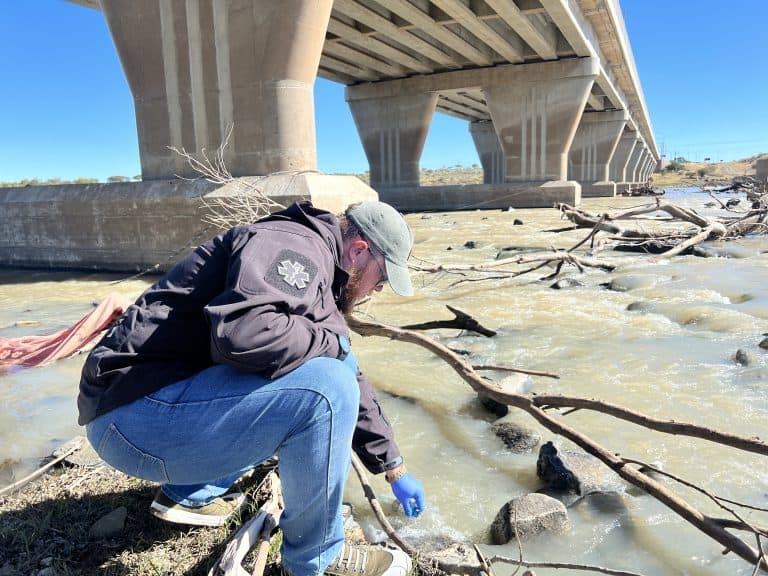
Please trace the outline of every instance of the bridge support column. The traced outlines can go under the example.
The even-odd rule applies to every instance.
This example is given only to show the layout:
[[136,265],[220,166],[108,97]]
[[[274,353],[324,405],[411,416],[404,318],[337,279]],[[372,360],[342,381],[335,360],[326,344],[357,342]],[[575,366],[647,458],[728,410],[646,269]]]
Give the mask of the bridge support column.
[[616,192],[616,183],[609,178],[609,165],[629,116],[626,111],[609,111],[583,113],[569,154],[570,162],[570,177],[581,184],[582,192],[582,197],[599,196],[614,197]]
[[233,127],[225,155],[227,167],[234,176],[267,174],[279,171],[315,169],[316,165],[313,89],[333,0],[231,0],[227,1],[199,0],[102,0],[101,4],[134,98],[143,178],[147,180],[168,178],[178,174],[190,176],[193,170],[168,147],[182,148],[199,158],[204,150],[213,154]]
[[644,142],[640,137],[636,137],[636,143],[629,160],[626,170],[626,178],[629,185],[629,189],[636,187],[638,180],[638,171],[644,154],[645,146]]
[[643,151],[635,173],[636,184],[641,185],[645,184],[645,171],[651,157],[651,155],[649,151],[646,146]]
[[505,176],[505,157],[497,136],[495,128],[492,122],[486,121],[470,122],[469,129],[472,136],[483,170],[483,184],[499,184],[504,182]]
[[438,96],[435,92],[421,94],[406,94],[349,100],[349,104],[369,163],[371,186],[376,190],[406,186],[419,186],[419,161],[437,102]]
[[609,177],[616,183],[616,193],[620,194],[628,191],[630,186],[627,175],[629,161],[637,141],[636,132],[624,131],[621,135],[609,167]]
[[598,72],[597,60],[584,60],[555,62],[533,66],[520,66],[510,74],[507,82],[482,86],[505,159],[505,180],[559,201],[579,203],[582,189],[578,182],[567,180],[568,154],[594,80]]

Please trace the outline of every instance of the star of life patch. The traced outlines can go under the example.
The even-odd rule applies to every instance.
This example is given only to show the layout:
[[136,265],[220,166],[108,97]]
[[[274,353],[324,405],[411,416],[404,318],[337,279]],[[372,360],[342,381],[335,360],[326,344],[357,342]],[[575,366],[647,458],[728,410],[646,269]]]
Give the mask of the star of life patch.
[[302,297],[317,275],[317,266],[306,256],[290,249],[284,249],[279,252],[270,265],[265,278],[268,283],[282,292],[297,297]]
[[279,263],[277,269],[278,273],[286,283],[301,289],[305,288],[309,280],[309,276],[303,265],[298,262],[293,262],[287,259]]

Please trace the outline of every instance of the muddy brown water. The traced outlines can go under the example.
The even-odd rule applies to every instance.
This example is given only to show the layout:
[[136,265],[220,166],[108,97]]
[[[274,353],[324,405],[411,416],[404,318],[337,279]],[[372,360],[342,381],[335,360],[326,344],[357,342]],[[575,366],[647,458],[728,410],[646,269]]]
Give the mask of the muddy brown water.
[[[561,275],[577,279],[583,285],[560,290],[549,289],[550,281],[537,281],[551,269],[510,280],[452,284],[460,277],[445,274],[416,276],[417,296],[402,300],[386,289],[363,310],[386,323],[403,324],[451,317],[446,304],[465,310],[499,333],[492,339],[445,330],[435,333],[445,343],[470,352],[472,363],[509,365],[558,373],[561,379],[517,378],[521,390],[600,398],[660,418],[703,424],[741,435],[765,437],[768,426],[768,353],[757,346],[768,330],[768,237],[750,237],[734,242],[708,244],[719,258],[678,257],[668,262],[655,257],[604,252],[599,255],[620,265],[614,272],[565,270]],[[535,472],[536,452],[512,456],[490,430],[493,417],[481,411],[470,388],[443,363],[418,346],[356,336],[352,345],[364,370],[381,392],[381,402],[396,431],[409,468],[425,485],[429,508],[419,520],[407,521],[394,514],[397,527],[415,543],[452,540],[486,541],[488,527],[501,506],[514,497],[541,487]],[[694,529],[654,499],[629,490],[615,507],[584,500],[570,509],[571,529],[563,534],[524,541],[525,559],[593,564],[647,574],[692,575],[752,574],[752,568]],[[567,422],[617,453],[653,463],[725,497],[768,508],[768,468],[766,459],[699,440],[656,433],[598,414],[581,411],[567,416]],[[40,457],[82,430],[77,426],[75,400],[82,356],[0,377],[0,480],[2,486],[35,467]],[[434,263],[461,264],[492,260],[504,246],[522,252],[570,247],[586,235],[587,231],[547,232],[566,225],[554,209],[409,214],[416,240],[415,256]],[[136,297],[154,278],[110,285],[115,276],[7,270],[0,272],[0,336],[54,331],[74,322],[110,290]],[[595,212],[645,204],[648,198],[584,199],[582,208]],[[346,489],[364,523],[373,522],[354,476]],[[572,447],[522,413],[510,416],[563,448]],[[667,197],[704,211],[708,196],[675,190]],[[672,488],[708,513],[723,515],[703,498],[673,484]],[[395,504],[386,484],[379,477],[373,480],[386,508]],[[486,552],[517,557],[517,546],[485,547]],[[733,359],[738,349],[746,350],[750,363],[745,367]],[[745,511],[747,517],[766,526],[768,514]],[[538,575],[571,573],[536,569]],[[39,325],[14,325],[27,320],[39,321]]]

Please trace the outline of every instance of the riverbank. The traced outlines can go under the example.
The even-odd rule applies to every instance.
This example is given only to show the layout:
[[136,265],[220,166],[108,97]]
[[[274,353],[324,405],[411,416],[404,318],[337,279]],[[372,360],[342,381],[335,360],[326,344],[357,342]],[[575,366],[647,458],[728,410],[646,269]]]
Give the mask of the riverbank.
[[[223,551],[227,541],[241,522],[240,518],[225,526],[217,528],[197,528],[163,522],[149,514],[149,507],[158,485],[129,477],[97,462],[74,465],[65,462],[10,495],[0,496],[0,576],[89,576],[97,573],[110,576],[175,575],[205,576]],[[263,475],[254,474],[240,486],[250,497],[242,515],[243,520],[254,514],[258,499],[254,493]]]

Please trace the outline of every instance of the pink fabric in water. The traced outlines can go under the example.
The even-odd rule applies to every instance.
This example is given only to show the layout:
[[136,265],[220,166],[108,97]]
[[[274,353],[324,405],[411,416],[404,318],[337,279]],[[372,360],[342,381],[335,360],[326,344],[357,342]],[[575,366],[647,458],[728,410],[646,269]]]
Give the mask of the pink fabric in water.
[[42,365],[71,356],[97,336],[115,320],[120,317],[130,303],[127,298],[119,294],[111,293],[91,312],[72,326],[48,335],[37,335],[14,338],[0,338],[0,371],[10,366],[32,367]]

